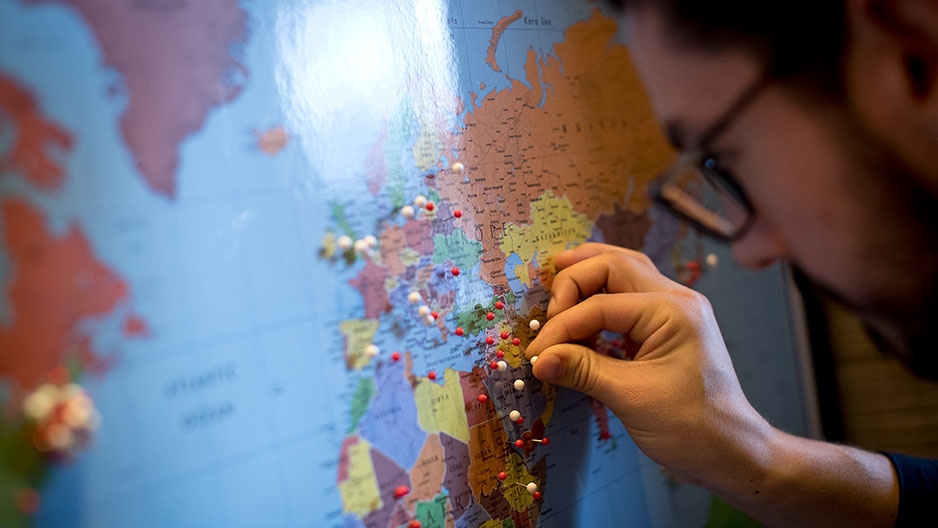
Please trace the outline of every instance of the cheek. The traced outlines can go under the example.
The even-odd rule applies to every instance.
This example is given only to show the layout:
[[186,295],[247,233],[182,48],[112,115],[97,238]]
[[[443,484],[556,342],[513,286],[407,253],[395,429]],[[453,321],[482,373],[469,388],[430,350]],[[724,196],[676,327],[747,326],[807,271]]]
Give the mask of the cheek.
[[858,240],[857,234],[862,225],[862,210],[850,185],[851,177],[849,165],[835,137],[814,117],[788,103],[768,97],[760,112],[754,112],[749,121],[741,124],[751,128],[740,127],[740,137],[747,138],[740,161],[740,172],[745,171],[745,184],[764,228],[777,238],[785,249],[786,256],[820,280],[833,286],[846,286],[860,270],[856,259]]

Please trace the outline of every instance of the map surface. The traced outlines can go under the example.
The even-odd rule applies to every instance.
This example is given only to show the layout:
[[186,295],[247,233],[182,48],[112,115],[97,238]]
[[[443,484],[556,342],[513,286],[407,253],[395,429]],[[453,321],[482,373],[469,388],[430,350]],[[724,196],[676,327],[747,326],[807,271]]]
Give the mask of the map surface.
[[[539,383],[522,353],[549,298],[552,254],[592,239],[644,250],[663,271],[710,294],[748,396],[775,424],[803,435],[808,427],[781,269],[754,275],[735,269],[725,248],[712,247],[650,204],[646,187],[673,158],[657,127],[614,20],[594,2],[378,0],[264,2],[148,0],[0,0],[0,393],[7,410],[3,456],[33,448],[18,441],[15,408],[63,365],[84,385],[102,419],[86,449],[65,461],[40,460],[0,474],[0,513],[11,526],[407,526],[415,520],[425,527],[640,526],[702,525],[727,513],[706,492],[670,479],[637,451],[620,423],[604,407],[584,396]],[[619,354],[617,336],[601,336],[598,351]]]

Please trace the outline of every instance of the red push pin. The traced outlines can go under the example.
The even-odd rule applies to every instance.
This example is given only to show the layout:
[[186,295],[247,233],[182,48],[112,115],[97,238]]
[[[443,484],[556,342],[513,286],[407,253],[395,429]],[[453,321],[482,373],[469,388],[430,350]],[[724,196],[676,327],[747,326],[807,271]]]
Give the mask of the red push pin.
[[422,525],[420,521],[416,519],[414,519],[408,524],[408,528],[421,528]]
[[429,370],[427,377],[431,380],[436,380],[437,376],[436,372],[432,370],[430,372]]
[[462,211],[459,209],[457,209],[453,211],[453,216],[456,218],[461,218],[462,216]]
[[501,310],[504,308],[504,303],[501,301],[497,301],[494,306],[496,309]]
[[548,437],[544,437],[541,439],[533,439],[530,441],[534,442],[541,443],[544,445],[549,445],[550,441]]
[[399,352],[393,352],[391,356],[392,360],[395,361],[399,361],[401,356]]
[[432,202],[427,202],[425,206],[425,209],[428,211],[433,211],[435,207],[434,203]]
[[520,338],[516,337],[513,337],[511,343],[516,346],[520,345],[521,341]]
[[477,396],[477,400],[481,403],[483,403],[483,404],[487,402],[488,398],[486,394],[480,394]]
[[497,370],[499,366],[497,361],[492,361],[489,365],[491,370]]
[[503,331],[500,335],[501,339],[505,340],[509,338],[510,336],[510,335],[507,331]]
[[460,272],[460,271],[458,267],[453,267],[451,271],[452,274],[455,278],[455,276],[459,276]]
[[440,314],[436,311],[432,311],[431,310],[430,315],[434,320],[438,319],[439,315]]
[[505,354],[504,351],[500,350],[497,350],[496,352],[496,356],[499,360],[500,359],[504,358]]
[[489,312],[487,313],[486,314],[486,318],[489,322],[490,321],[494,320],[494,316],[495,317],[493,312]]
[[457,327],[455,330],[455,334],[458,336],[463,336],[464,334],[464,329],[461,327]]
[[395,499],[399,499],[405,496],[410,493],[410,488],[405,485],[398,485],[394,491],[394,495]]
[[516,424],[520,425],[524,423],[524,419],[523,417],[519,417],[515,422]]
[[515,447],[520,449],[524,447],[525,443],[522,439],[519,439],[514,442]]
[[603,432],[600,436],[601,439],[604,440],[608,440],[611,438],[611,434],[608,432]]
[[495,342],[495,338],[492,336],[487,336],[486,339],[486,344],[489,345],[493,345]]
[[534,500],[539,500],[542,498],[542,494],[540,491],[536,491],[532,493],[532,496]]
[[501,481],[502,481],[506,480],[508,475],[507,474],[506,472],[502,471],[497,474],[497,478]]

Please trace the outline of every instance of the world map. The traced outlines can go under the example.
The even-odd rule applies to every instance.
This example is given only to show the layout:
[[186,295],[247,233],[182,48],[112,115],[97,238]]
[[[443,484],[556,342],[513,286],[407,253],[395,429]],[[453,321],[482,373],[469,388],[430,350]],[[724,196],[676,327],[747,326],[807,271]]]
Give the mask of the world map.
[[[0,16],[0,396],[8,410],[1,429],[0,520],[6,526],[233,526],[502,527],[702,524],[734,513],[702,490],[676,481],[638,453],[621,424],[598,401],[539,382],[522,352],[544,321],[556,252],[592,240],[641,249],[672,277],[738,303],[737,288],[746,283],[754,305],[784,305],[783,276],[747,277],[727,263],[700,272],[704,253],[729,257],[653,206],[647,187],[675,156],[661,135],[614,18],[595,2],[451,1],[427,0],[320,2],[1,0]],[[750,320],[721,319],[728,343],[757,407],[796,434],[807,427],[794,360],[776,351],[791,345],[788,315],[774,313],[768,329],[774,343],[753,345]],[[102,419],[84,449],[59,458],[38,453],[17,410],[38,390],[71,380],[84,386]],[[622,356],[622,336],[602,335],[593,344],[598,353]],[[772,364],[769,381],[757,372]]]

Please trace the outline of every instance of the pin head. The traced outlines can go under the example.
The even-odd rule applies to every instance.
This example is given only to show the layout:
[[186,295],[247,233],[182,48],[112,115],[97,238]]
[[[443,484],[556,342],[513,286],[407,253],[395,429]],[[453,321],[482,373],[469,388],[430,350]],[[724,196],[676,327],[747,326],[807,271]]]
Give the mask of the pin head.
[[487,336],[486,339],[486,344],[489,345],[493,345],[495,342],[495,338],[492,336]]
[[405,485],[400,485],[395,488],[394,493],[394,498],[399,499],[410,493],[409,487]]
[[521,439],[519,439],[514,442],[515,447],[520,449],[524,447],[524,441]]
[[421,305],[418,309],[418,314],[421,316],[425,316],[429,315],[430,311],[429,307],[425,305]]
[[351,248],[353,244],[353,240],[349,236],[345,235],[341,235],[336,239],[336,243],[339,248],[343,250],[347,250]]
[[376,345],[372,344],[366,346],[365,350],[366,354],[370,357],[375,357],[379,354],[380,350]]
[[465,332],[463,328],[461,327],[456,327],[455,332],[456,335],[459,336],[463,336]]
[[431,380],[436,380],[437,376],[436,372],[432,370],[428,372],[427,377]]
[[460,272],[460,271],[458,267],[453,267],[451,271],[452,274],[455,278],[455,276],[459,276]]
[[464,166],[463,164],[459,162],[455,162],[452,166],[452,171],[458,174],[461,174],[464,170]]
[[432,311],[431,310],[430,315],[434,320],[437,319],[438,319],[439,315],[437,311]]
[[516,390],[520,391],[524,389],[525,387],[525,383],[522,379],[518,379],[517,381],[516,379],[513,385]]
[[491,370],[497,370],[499,365],[497,361],[491,361],[489,365]]
[[529,361],[533,366],[537,361],[539,356],[532,356]]
[[461,218],[462,216],[462,211],[459,209],[457,209],[453,211],[453,216],[456,218]]
[[507,370],[507,363],[504,361],[498,361],[497,363],[497,367],[498,371],[502,371],[502,372]]
[[481,403],[486,403],[488,400],[488,398],[486,394],[480,394],[477,396],[477,400]]
[[505,340],[509,338],[510,336],[510,335],[507,331],[503,331],[500,335],[501,339]]
[[497,350],[496,353],[496,357],[500,359],[504,358],[505,354],[504,351],[500,350]]
[[535,319],[532,319],[529,323],[529,328],[534,331],[535,331],[539,330],[540,326],[541,326],[539,321]]
[[393,352],[391,356],[392,360],[395,361],[399,361],[401,356],[399,352]]
[[538,487],[536,483],[535,482],[531,482],[526,485],[527,492],[532,493],[532,494],[537,491]]
[[516,346],[520,345],[521,341],[520,338],[516,337],[513,337],[511,343]]
[[495,317],[493,312],[487,312],[486,314],[486,318],[489,322],[490,321],[494,320]]
[[519,411],[515,410],[512,410],[509,414],[509,419],[514,422],[517,422],[520,418],[521,420],[521,415]]
[[416,519],[414,519],[408,524],[408,528],[421,528],[422,525],[420,521]]
[[504,308],[504,303],[501,301],[497,301],[494,306],[496,309],[501,310]]
[[433,211],[435,208],[435,206],[433,202],[427,202],[425,206],[425,209],[428,211]]
[[506,480],[507,478],[507,473],[503,471],[497,474],[497,478],[502,481]]
[[532,496],[534,500],[540,500],[542,497],[542,495],[540,491],[536,491],[532,493]]
[[403,217],[407,219],[413,218],[415,215],[415,211],[414,207],[409,205],[404,205],[406,206],[401,207],[400,212]]
[[408,293],[408,301],[413,304],[417,304],[421,300],[421,296],[419,292],[415,291]]
[[415,205],[420,208],[424,208],[427,203],[427,199],[426,197],[422,195],[418,195],[414,200],[414,205]]

